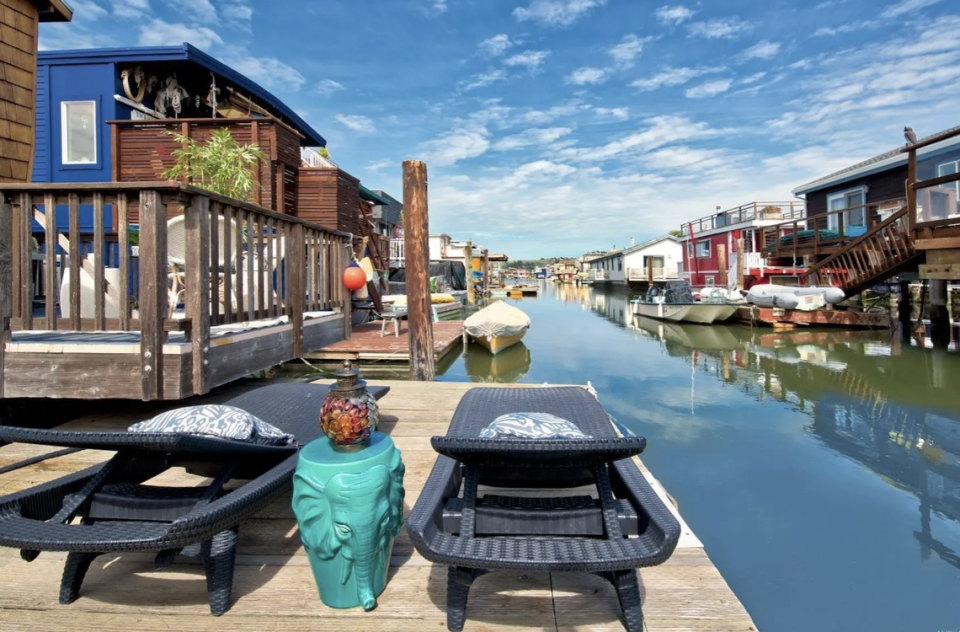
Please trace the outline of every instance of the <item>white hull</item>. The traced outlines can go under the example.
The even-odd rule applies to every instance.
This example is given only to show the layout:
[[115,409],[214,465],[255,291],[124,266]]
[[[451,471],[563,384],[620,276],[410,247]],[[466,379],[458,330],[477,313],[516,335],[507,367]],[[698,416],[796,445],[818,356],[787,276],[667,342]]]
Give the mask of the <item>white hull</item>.
[[725,321],[735,313],[737,306],[725,304],[709,304],[687,303],[674,304],[668,303],[650,303],[639,302],[632,303],[634,315],[674,322],[684,322],[700,324],[708,324]]

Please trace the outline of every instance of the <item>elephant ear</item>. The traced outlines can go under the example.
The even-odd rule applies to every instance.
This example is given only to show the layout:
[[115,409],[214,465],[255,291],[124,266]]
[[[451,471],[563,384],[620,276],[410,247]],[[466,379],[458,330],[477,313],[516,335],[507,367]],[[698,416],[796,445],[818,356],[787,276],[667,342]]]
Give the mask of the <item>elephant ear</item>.
[[400,450],[395,450],[390,469],[389,501],[390,507],[390,517],[389,528],[392,536],[397,536],[402,529],[403,521],[403,503],[405,495],[405,491],[403,485],[403,479],[405,472],[405,467],[401,459]]
[[302,543],[324,560],[332,559],[340,549],[340,542],[335,536],[329,502],[325,493],[325,485],[300,472],[294,474],[294,493],[292,503],[292,508],[297,519]]

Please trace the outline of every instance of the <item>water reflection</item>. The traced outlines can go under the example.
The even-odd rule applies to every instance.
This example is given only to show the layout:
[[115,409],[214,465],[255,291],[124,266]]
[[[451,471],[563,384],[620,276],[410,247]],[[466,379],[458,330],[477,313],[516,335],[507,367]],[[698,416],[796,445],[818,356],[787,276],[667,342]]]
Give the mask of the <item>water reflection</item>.
[[531,355],[529,350],[522,341],[494,355],[477,345],[471,345],[464,359],[465,368],[467,375],[472,382],[494,383],[516,383],[526,376],[531,367]]
[[951,353],[898,346],[888,332],[838,332],[826,331],[774,332],[742,326],[712,326],[684,325],[639,318],[634,322],[645,335],[657,340],[668,355],[688,360],[695,373],[707,374],[761,401],[770,398],[792,405],[810,417],[805,430],[825,446],[863,465],[890,485],[913,494],[919,500],[919,527],[911,534],[918,544],[922,561],[934,555],[960,569],[960,554],[938,537],[934,516],[960,523],[960,402],[952,376],[960,375],[960,358]]

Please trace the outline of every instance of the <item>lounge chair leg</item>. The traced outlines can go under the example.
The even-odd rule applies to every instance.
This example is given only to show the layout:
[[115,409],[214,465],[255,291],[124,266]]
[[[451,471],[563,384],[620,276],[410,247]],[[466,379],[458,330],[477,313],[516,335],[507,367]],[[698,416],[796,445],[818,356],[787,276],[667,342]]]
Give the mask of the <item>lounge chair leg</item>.
[[101,554],[97,553],[88,553],[70,552],[68,554],[62,577],[59,599],[59,603],[64,605],[72,603],[78,598],[82,582],[93,560]]
[[630,570],[596,573],[611,583],[615,588],[623,614],[625,627],[628,632],[643,632],[643,620],[642,607],[639,589],[639,584],[636,570]]
[[209,603],[212,616],[219,616],[229,610],[236,554],[236,546],[238,538],[238,527],[219,533],[209,540],[204,541],[201,548],[206,577]]
[[488,571],[459,567],[448,567],[447,624],[449,632],[461,632],[464,626],[466,615],[466,609],[470,587],[476,578],[486,573]]

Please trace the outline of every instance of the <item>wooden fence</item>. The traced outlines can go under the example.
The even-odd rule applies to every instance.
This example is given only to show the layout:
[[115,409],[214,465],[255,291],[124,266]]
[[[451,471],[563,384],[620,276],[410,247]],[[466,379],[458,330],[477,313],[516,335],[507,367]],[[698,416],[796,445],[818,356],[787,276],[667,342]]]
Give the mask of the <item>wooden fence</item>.
[[[345,331],[349,333],[349,295],[339,281],[340,272],[349,262],[349,235],[174,181],[141,183],[4,185],[0,194],[0,315],[4,342],[13,331],[39,329],[58,332],[135,332],[139,334],[144,400],[162,397],[162,351],[170,331],[183,331],[192,346],[193,394],[208,391],[210,327],[283,317],[293,326],[289,359],[303,355],[303,316],[311,312],[343,311]],[[81,231],[81,211],[92,211],[93,231]],[[140,224],[131,225],[130,212],[136,204]],[[43,285],[42,292],[35,291],[38,277]],[[43,293],[37,305],[34,296]]]

